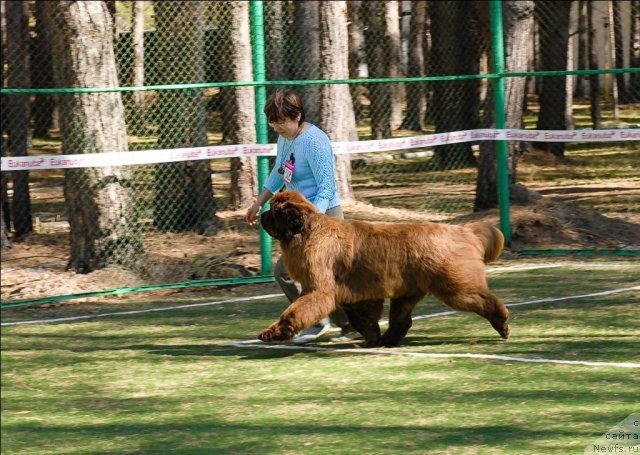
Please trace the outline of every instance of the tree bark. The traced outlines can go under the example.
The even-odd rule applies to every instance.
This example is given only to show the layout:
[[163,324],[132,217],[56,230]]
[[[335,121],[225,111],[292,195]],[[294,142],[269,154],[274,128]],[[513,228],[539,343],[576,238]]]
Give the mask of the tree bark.
[[[2,249],[11,247],[9,239],[10,216],[10,207],[8,202],[7,173],[0,173],[0,201],[1,209],[0,220],[2,232],[1,245]],[[4,136],[7,130],[8,109],[7,103],[0,103],[0,137]],[[0,35],[0,63],[4,68],[6,53],[6,32]],[[0,30],[6,30],[5,2],[0,0]],[[0,156],[6,157],[6,144],[4,140],[0,140]],[[0,70],[0,86],[5,87],[5,72]]]
[[[134,266],[143,247],[135,215],[131,193],[132,181],[131,169],[122,167],[72,169],[65,170],[64,191],[71,234],[71,253],[68,267],[76,272],[87,273],[113,263]],[[55,79],[58,87],[84,87],[89,84],[99,87],[116,87],[118,83],[113,44],[113,30],[111,18],[104,2],[57,1],[46,3],[52,34]],[[122,99],[118,92],[70,94],[61,96],[61,120],[63,152],[67,154],[127,151],[127,136]]]
[[[389,56],[392,51],[386,35],[385,2],[376,0],[362,2],[361,10],[363,22],[365,26],[364,34],[365,40],[365,51],[369,78],[384,78],[390,76],[388,61]],[[392,94],[390,85],[386,83],[368,84],[369,99],[370,103],[369,110],[371,121],[371,139],[381,139],[391,137]]]
[[[503,9],[505,44],[505,72],[523,72],[528,70],[530,53],[526,50],[532,45],[534,7],[534,1],[510,0],[503,3]],[[480,154],[474,207],[475,211],[483,210],[496,207],[498,203],[497,192],[497,170],[496,143],[492,141],[482,141],[480,145]],[[523,128],[523,106],[526,95],[526,78],[522,77],[514,78],[506,78],[506,92],[505,97],[507,128]],[[524,151],[524,145],[518,142],[508,142],[508,163],[509,183],[513,185],[516,181],[516,173],[518,161]],[[495,127],[493,102],[494,96],[493,89],[490,89],[483,122],[485,127]]]
[[[426,1],[422,0],[412,0],[411,5],[411,12],[408,48],[408,77],[420,77],[425,76],[424,52],[424,46],[426,39],[425,27],[427,10]],[[424,121],[426,110],[426,96],[424,83],[406,83],[407,103],[406,115],[402,124],[401,128],[417,131],[421,131],[425,129]]]
[[[636,68],[640,67],[640,0],[632,0],[630,7],[631,15],[630,23],[629,46],[629,67]],[[629,102],[640,102],[640,73],[630,73],[629,92]]]
[[[623,33],[621,15],[620,4],[620,0],[612,0],[612,4],[614,23],[613,22],[615,53],[615,68],[624,68],[624,56]],[[620,73],[615,75],[617,86],[619,99],[621,103],[628,103],[628,93],[627,86],[624,74]]]
[[[229,43],[225,51],[226,56],[224,70],[225,80],[232,81],[247,81],[253,79],[252,55],[249,18],[249,3],[241,1],[224,2],[223,8],[225,12],[224,17],[230,19],[224,31],[224,42]],[[254,87],[229,87],[220,89],[223,96],[223,143],[232,144],[250,144],[256,142],[256,134],[255,127],[256,121]],[[257,183],[257,163],[255,158],[232,158],[230,164],[231,179],[230,198],[230,207],[234,210],[250,206],[258,192]]]
[[[565,79],[566,92],[565,113],[565,128],[569,130],[574,129],[573,114],[573,101],[575,81],[575,76],[567,76]],[[575,34],[569,30],[567,57],[567,71],[571,71],[575,69],[575,55],[574,46]]]
[[[319,78],[320,45],[319,24],[319,12],[320,2],[314,1],[295,1],[294,6],[294,26],[295,30],[293,44],[294,48],[292,73],[294,78],[312,80]],[[303,103],[307,120],[317,124],[320,120],[319,107],[320,87],[316,85],[307,85],[296,88]]]
[[[51,38],[47,20],[44,16],[45,10],[43,2],[35,2],[35,35],[33,39],[31,58],[31,62],[32,84],[34,88],[50,88],[53,77],[53,66],[51,55]],[[49,132],[54,126],[55,95],[51,95],[37,94],[33,102],[32,116],[33,118],[33,137],[44,138],[49,137]]]
[[[8,229],[7,226],[4,209],[4,204],[0,204],[0,249],[4,250],[12,247],[11,241],[9,239]],[[2,178],[4,182],[4,174],[2,174]]]
[[[349,72],[347,11],[347,5],[345,1],[320,2],[320,41],[321,45],[320,58],[320,75],[322,79],[347,79]],[[319,126],[326,132],[332,141],[354,141],[358,139],[354,112],[352,104],[344,101],[349,99],[350,94],[348,85],[340,84],[326,84],[321,86],[320,95],[320,116],[322,120]],[[336,163],[336,177],[339,193],[342,200],[353,199],[353,191],[351,185],[351,161],[349,155],[337,155],[335,159]]]
[[[401,2],[393,0],[387,0],[385,3],[385,38],[388,40],[389,50],[386,60],[388,67],[388,77],[399,78],[403,76],[401,54],[402,56],[399,8]],[[403,83],[395,82],[390,85],[391,95],[391,102],[390,125],[392,132],[401,126],[403,117],[403,107],[405,100],[405,88]]]
[[[289,75],[286,64],[287,60],[286,45],[287,41],[286,34],[288,23],[288,14],[286,2],[278,0],[264,2],[266,69],[266,76],[269,81],[280,81],[289,80]],[[268,133],[268,139],[269,143],[276,143],[278,135],[273,129],[269,128]],[[269,96],[281,87],[275,86],[267,86],[267,95]]]
[[[600,83],[600,79],[598,74],[591,74],[589,77],[589,88],[590,110],[592,125],[593,129],[599,129],[601,124],[601,113],[600,100],[601,96]],[[594,11],[592,2],[588,0],[587,5],[588,38],[587,39],[589,69],[593,70],[598,69],[597,56],[597,50],[594,43],[595,31],[593,22],[594,18]]]
[[[431,20],[430,3],[427,1],[426,9],[426,13],[424,29],[423,56],[425,70],[424,71],[426,76],[432,76],[435,74],[432,50],[433,52],[433,41]],[[426,110],[424,120],[424,124],[434,124],[433,105],[433,91],[434,83],[430,82],[425,82],[424,86],[426,102]]]
[[[213,196],[210,161],[202,160],[156,165],[155,185],[156,189],[155,212],[155,223],[160,230],[177,232],[194,230],[203,235],[213,235],[219,228]],[[160,52],[157,64],[160,84],[205,82],[203,3],[184,1],[155,1],[157,48]],[[158,95],[159,129],[158,144],[160,148],[194,147],[207,145],[207,114],[202,89],[189,90],[161,91]],[[181,56],[181,65],[176,65],[174,59],[166,56]]]
[[[132,76],[131,85],[135,87],[140,87],[145,85],[144,44],[144,19],[145,0],[139,0],[133,2],[131,39],[133,50]],[[130,127],[135,134],[145,134],[145,91],[135,91],[130,99],[129,107],[131,111],[129,118],[131,122]]]
[[[583,70],[587,68],[588,56],[588,51],[587,38],[588,34],[587,21],[587,0],[579,0],[578,5],[578,28],[577,32],[578,36],[578,44],[577,67],[578,70]],[[585,84],[587,80],[587,77],[583,75],[579,75],[576,80],[576,84],[574,94],[575,98],[581,99],[585,97]]]
[[[28,3],[9,1],[6,5],[6,26],[7,34],[6,38],[7,58],[7,86],[15,88],[30,88],[29,65],[29,48]],[[9,156],[27,156],[31,140],[29,125],[30,107],[28,95],[11,95],[8,99],[9,120],[6,125],[7,131],[7,148]],[[17,239],[33,231],[29,185],[29,171],[13,171],[12,175],[13,187],[13,196],[11,206],[14,232]]]
[[[357,79],[360,75],[360,70],[361,60],[360,55],[363,43],[361,33],[362,27],[360,15],[361,0],[353,0],[347,2],[348,25],[349,47],[349,79]],[[356,118],[356,124],[360,123],[365,118],[364,105],[362,101],[362,94],[365,89],[362,85],[356,84],[350,84],[349,87],[354,111]]]
[[[567,66],[571,1],[565,0],[539,0],[536,4],[536,18],[539,25],[540,41],[540,62],[542,71],[567,71]],[[568,96],[565,76],[542,77],[542,87],[539,98],[540,109],[538,119],[537,128],[543,130],[564,130],[568,128],[566,121],[566,115]],[[550,152],[557,156],[564,156],[565,142],[539,142],[536,147]]]
[[[440,1],[430,3],[433,43],[432,53],[433,69],[434,75],[458,75],[477,74],[479,66],[479,31],[475,29],[474,8],[470,8],[468,4],[455,1]],[[434,86],[433,113],[437,133],[474,129],[479,125],[479,83],[475,80],[444,81]],[[460,168],[476,163],[470,143],[440,145],[435,147],[433,162],[438,169]]]
[[[607,0],[608,21],[605,28],[607,36],[609,56],[607,56],[609,64],[609,67],[616,67],[616,44],[615,33],[616,23],[614,15],[613,0]],[[618,81],[615,75],[611,79],[611,86],[613,118],[615,121],[619,120],[619,102]]]

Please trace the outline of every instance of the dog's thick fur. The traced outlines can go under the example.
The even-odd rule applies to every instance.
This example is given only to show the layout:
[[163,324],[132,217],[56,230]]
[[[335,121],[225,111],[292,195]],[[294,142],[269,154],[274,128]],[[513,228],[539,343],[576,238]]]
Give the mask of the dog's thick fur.
[[[485,276],[485,264],[496,259],[502,251],[504,238],[500,231],[487,223],[479,222],[460,226],[431,223],[379,223],[341,220],[318,213],[314,205],[297,192],[277,192],[271,201],[271,209],[261,215],[261,224],[270,235],[280,241],[286,267],[291,277],[302,285],[302,294],[281,314],[280,319],[258,335],[262,341],[288,340],[297,332],[316,323],[339,306],[344,309],[353,327],[363,335],[368,346],[396,346],[404,338],[412,324],[411,314],[416,304],[429,292],[455,310],[474,312],[487,319],[504,339],[509,337],[508,310],[488,288]],[[378,323],[382,315],[384,299],[390,297],[389,329],[382,336]]]

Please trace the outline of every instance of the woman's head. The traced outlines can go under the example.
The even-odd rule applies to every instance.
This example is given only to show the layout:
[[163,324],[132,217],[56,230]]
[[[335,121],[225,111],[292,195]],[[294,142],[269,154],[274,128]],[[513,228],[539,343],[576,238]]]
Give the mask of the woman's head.
[[305,119],[304,107],[300,98],[294,91],[279,89],[270,96],[265,105],[264,109],[268,122],[272,125],[294,120],[297,122],[298,126],[302,125]]

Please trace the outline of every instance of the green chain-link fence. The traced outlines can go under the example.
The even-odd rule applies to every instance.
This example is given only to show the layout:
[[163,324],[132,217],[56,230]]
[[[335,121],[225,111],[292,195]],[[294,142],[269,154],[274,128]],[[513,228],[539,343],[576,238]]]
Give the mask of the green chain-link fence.
[[[490,128],[545,130],[624,129],[632,139],[640,124],[640,5],[638,1],[524,1],[487,2],[415,1],[259,2],[115,1],[2,2],[2,156],[19,162],[21,157],[191,148],[212,145],[265,143],[264,96],[281,85],[296,88],[305,103],[307,119],[325,129],[335,143],[417,136]],[[239,157],[139,165],[15,171],[3,162],[2,183],[3,244],[29,245],[35,257],[28,267],[42,267],[51,261],[51,245],[59,246],[71,271],[88,272],[110,266],[134,271],[146,283],[227,276],[223,263],[233,255],[260,254],[258,243],[246,239],[258,235],[242,226],[243,211],[258,191],[258,159]],[[498,207],[500,178],[518,202],[532,203],[539,196],[531,190],[574,202],[627,224],[630,232],[640,223],[638,164],[640,157],[638,142],[504,142],[497,152],[495,140],[444,144],[384,152],[337,155],[339,184],[349,217],[369,219],[410,219],[463,222],[476,212]],[[613,231],[595,247],[638,248],[634,235],[618,243]],[[232,264],[240,275],[260,275],[258,264]],[[514,240],[527,246],[528,225],[514,225]],[[549,236],[544,248],[566,248],[579,244]],[[264,242],[262,272],[271,261],[270,243]],[[223,235],[234,237],[232,251],[220,249]],[[10,250],[3,251],[3,269],[15,260]],[[187,273],[170,273],[177,263],[189,265]],[[496,101],[506,109],[503,117],[495,110]],[[496,169],[496,156],[504,158],[502,169]],[[495,39],[502,28],[503,46]],[[584,184],[585,192],[571,190]]]

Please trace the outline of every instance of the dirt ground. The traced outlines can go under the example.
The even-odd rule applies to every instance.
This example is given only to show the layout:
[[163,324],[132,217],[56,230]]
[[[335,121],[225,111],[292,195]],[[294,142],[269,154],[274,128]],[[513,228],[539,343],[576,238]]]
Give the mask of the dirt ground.
[[[222,228],[214,237],[204,237],[194,234],[152,234],[145,238],[146,255],[141,270],[136,273],[111,267],[88,274],[78,274],[66,271],[68,256],[68,235],[65,229],[46,234],[35,232],[26,241],[14,242],[12,248],[2,252],[1,297],[3,302],[106,290],[144,285],[178,282],[206,278],[224,278],[260,275],[259,237],[257,229],[247,225],[243,220],[244,211],[231,212],[219,212]],[[631,214],[625,219],[608,218],[595,211],[568,204],[557,198],[551,198],[529,192],[524,196],[528,203],[511,205],[512,250],[559,248],[585,249],[640,248],[640,221],[637,214]],[[352,219],[398,221],[433,221],[428,214],[401,209],[379,208],[360,202],[343,203],[346,217]],[[500,222],[497,209],[482,213],[475,213],[456,220],[456,223],[483,219],[495,225]],[[278,244],[274,242],[274,259],[278,253]]]

